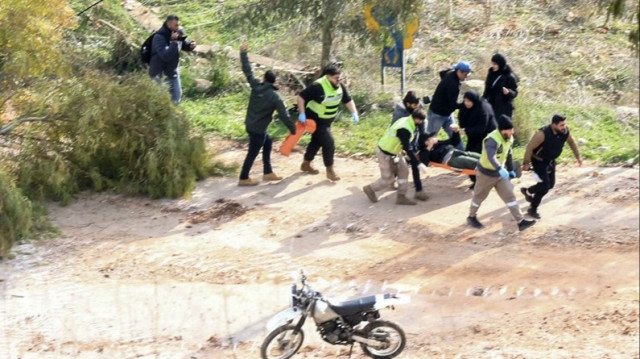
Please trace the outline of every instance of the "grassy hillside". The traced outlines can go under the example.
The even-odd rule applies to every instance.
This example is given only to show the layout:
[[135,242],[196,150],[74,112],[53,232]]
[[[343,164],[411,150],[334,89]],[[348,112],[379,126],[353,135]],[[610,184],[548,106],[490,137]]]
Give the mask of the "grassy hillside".
[[[554,112],[565,112],[587,158],[607,163],[620,161],[637,155],[639,138],[636,124],[621,123],[616,120],[615,107],[620,105],[638,107],[638,57],[630,48],[626,35],[635,25],[627,18],[617,21],[610,20],[605,28],[604,11],[597,11],[596,1],[493,1],[491,10],[476,1],[425,2],[420,27],[412,49],[407,50],[407,88],[416,90],[421,95],[431,95],[438,81],[437,72],[460,60],[470,61],[476,70],[469,79],[484,80],[493,53],[502,52],[520,77],[520,95],[516,103],[518,109],[514,117],[519,129],[519,144],[525,143],[534,129],[546,123]],[[317,30],[304,21],[297,20],[262,26],[252,26],[246,21],[231,21],[249,3],[237,1],[189,1],[156,0],[142,2],[153,9],[160,18],[170,13],[178,14],[191,37],[201,42],[236,48],[244,40],[249,41],[251,52],[307,66],[317,65],[320,50]],[[389,68],[386,88],[379,86],[379,48],[359,38],[339,35],[334,44],[333,57],[344,62],[350,88],[363,115],[359,126],[351,126],[348,121],[338,121],[335,129],[338,148],[342,152],[371,154],[376,140],[390,117],[390,103],[399,97],[399,74]],[[233,139],[244,139],[243,120],[248,93],[236,62],[231,64],[233,75],[232,86],[213,97],[200,97],[189,91],[193,81],[188,80],[207,71],[188,59],[183,64],[186,93],[196,95],[187,98],[183,105],[192,121],[203,128]],[[285,128],[276,126],[272,130],[276,137],[284,136]],[[294,103],[294,93],[286,95],[289,104]]]

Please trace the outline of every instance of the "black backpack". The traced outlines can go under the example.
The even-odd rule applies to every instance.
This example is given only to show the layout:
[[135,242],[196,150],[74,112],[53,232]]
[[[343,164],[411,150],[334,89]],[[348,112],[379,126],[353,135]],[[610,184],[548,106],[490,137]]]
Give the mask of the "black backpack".
[[149,64],[151,59],[153,37],[154,37],[156,33],[155,31],[151,33],[151,34],[143,43],[141,46],[140,51],[141,60],[143,64]]

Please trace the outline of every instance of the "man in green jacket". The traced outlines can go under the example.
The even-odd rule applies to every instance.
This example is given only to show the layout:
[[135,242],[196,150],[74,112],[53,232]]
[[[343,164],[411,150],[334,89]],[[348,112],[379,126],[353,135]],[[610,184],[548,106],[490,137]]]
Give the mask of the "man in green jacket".
[[416,202],[407,198],[409,169],[408,165],[402,152],[408,155],[412,164],[416,165],[418,160],[412,148],[412,140],[415,135],[416,128],[422,125],[426,118],[426,113],[421,109],[417,109],[412,112],[410,116],[401,118],[391,124],[380,139],[376,150],[381,176],[378,180],[371,184],[363,187],[363,191],[372,202],[378,202],[377,194],[375,193],[384,189],[388,189],[397,173],[398,190],[397,191],[396,204],[401,205],[416,205]]
[[248,58],[248,46],[244,43],[240,48],[240,53],[242,69],[251,87],[251,92],[245,122],[245,127],[249,137],[249,149],[242,168],[238,184],[240,186],[254,186],[260,182],[249,178],[249,173],[254,162],[261,149],[263,156],[263,181],[275,181],[283,179],[274,173],[271,166],[270,155],[272,148],[272,141],[267,132],[267,128],[272,120],[273,112],[277,110],[279,118],[287,127],[293,135],[296,131],[295,124],[289,115],[283,100],[278,93],[275,85],[276,75],[271,69],[264,74],[263,82],[259,82],[254,76]]
[[518,224],[518,229],[522,231],[532,226],[537,221],[524,219],[516,199],[510,179],[517,177],[512,164],[513,125],[511,119],[506,115],[501,115],[498,119],[498,128],[487,135],[483,141],[481,157],[475,170],[477,179],[466,223],[475,228],[482,228],[483,226],[476,217],[479,207],[494,187]]

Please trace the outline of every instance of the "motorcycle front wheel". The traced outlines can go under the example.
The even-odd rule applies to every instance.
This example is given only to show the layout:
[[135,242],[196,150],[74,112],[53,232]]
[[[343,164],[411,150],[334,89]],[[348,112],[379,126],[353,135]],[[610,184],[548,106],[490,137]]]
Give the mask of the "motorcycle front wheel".
[[265,339],[261,347],[261,359],[287,359],[292,357],[300,348],[304,339],[304,332],[301,330],[294,334],[295,326],[291,325],[283,325],[272,331]]
[[381,342],[381,346],[374,347],[361,343],[362,351],[368,356],[375,359],[390,359],[399,355],[403,350],[406,344],[406,339],[404,331],[395,323],[387,321],[374,321],[366,326],[362,331],[367,338]]

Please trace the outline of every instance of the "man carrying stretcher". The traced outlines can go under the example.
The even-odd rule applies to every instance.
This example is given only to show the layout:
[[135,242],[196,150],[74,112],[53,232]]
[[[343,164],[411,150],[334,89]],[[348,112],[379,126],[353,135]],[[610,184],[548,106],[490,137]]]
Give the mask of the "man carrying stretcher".
[[[460,130],[458,124],[451,124],[450,128],[452,132],[452,136],[446,140],[440,142],[434,134],[421,136],[419,143],[419,148],[418,157],[421,163],[428,166],[432,163],[451,170],[461,172],[465,174],[475,174],[475,169],[481,157],[480,153],[468,151],[464,151],[457,149],[458,144],[461,143]],[[517,161],[513,161],[514,173],[516,177],[520,177],[520,167]]]

